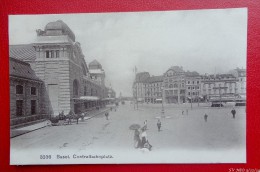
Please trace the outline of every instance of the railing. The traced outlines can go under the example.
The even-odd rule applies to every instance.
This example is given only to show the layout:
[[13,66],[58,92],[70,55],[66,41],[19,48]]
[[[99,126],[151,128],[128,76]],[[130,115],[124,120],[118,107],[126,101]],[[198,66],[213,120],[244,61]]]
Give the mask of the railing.
[[18,117],[12,118],[10,120],[10,125],[12,126],[16,125],[23,124],[39,120],[44,119],[49,119],[49,115],[44,114],[42,115],[31,115]]

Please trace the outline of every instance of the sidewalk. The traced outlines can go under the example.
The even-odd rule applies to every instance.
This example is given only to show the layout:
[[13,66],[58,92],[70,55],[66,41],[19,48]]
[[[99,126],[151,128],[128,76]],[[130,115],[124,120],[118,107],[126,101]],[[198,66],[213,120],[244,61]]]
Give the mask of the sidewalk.
[[[31,132],[45,127],[49,125],[51,121],[47,120],[45,121],[31,125],[25,127],[13,129],[10,130],[10,136],[11,138],[28,133],[29,132]],[[85,118],[84,116],[84,120],[88,120],[107,111],[111,109],[109,108],[102,108],[104,109],[96,110],[86,113],[88,114]]]

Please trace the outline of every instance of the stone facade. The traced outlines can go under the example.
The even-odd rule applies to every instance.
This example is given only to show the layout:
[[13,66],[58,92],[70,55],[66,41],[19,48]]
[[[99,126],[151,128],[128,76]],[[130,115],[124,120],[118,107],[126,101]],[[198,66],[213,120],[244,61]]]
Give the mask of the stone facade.
[[48,113],[46,107],[45,109],[46,100],[44,100],[44,83],[36,76],[34,72],[31,68],[29,64],[17,59],[10,58],[9,68],[10,72],[10,124],[11,128],[19,127],[33,123],[40,120],[48,118]]
[[[66,114],[71,110],[76,113],[80,113],[98,107],[104,107],[108,102],[104,99],[108,97],[108,90],[105,85],[105,75],[102,76],[100,81],[92,79],[91,74],[88,67],[79,42],[77,42],[74,34],[66,24],[60,20],[48,23],[43,30],[39,29],[38,28],[36,41],[32,44],[20,46],[10,46],[10,53],[19,58],[30,63],[36,75],[44,84],[43,96],[46,101],[44,105],[49,114],[56,116],[62,111]],[[21,49],[26,46],[25,50]],[[103,68],[102,70],[104,74]]]
[[186,91],[185,93],[186,88],[185,83],[185,73],[182,67],[176,66],[174,66],[170,68],[165,72],[164,77],[164,99],[163,101],[167,103],[181,103],[185,102],[186,96]]

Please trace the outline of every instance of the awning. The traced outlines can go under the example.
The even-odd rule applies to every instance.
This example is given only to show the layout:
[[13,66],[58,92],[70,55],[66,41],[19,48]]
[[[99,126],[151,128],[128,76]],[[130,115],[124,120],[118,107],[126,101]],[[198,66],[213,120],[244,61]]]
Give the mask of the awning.
[[99,97],[93,96],[82,96],[78,98],[73,98],[73,100],[78,101],[95,101],[99,100]]

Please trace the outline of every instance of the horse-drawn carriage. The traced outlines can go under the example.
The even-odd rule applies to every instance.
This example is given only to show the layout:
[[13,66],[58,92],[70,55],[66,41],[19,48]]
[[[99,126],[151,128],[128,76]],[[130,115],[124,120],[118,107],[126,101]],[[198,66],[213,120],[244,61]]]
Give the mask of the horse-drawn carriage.
[[56,126],[54,125],[63,125],[68,124],[66,125],[72,124],[72,122],[76,121],[77,125],[80,118],[83,122],[84,120],[85,115],[84,113],[76,114],[75,113],[71,111],[66,115],[65,115],[63,110],[60,114],[59,112],[59,115],[55,117],[51,117],[50,120],[52,124],[52,125]]

